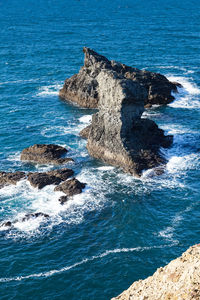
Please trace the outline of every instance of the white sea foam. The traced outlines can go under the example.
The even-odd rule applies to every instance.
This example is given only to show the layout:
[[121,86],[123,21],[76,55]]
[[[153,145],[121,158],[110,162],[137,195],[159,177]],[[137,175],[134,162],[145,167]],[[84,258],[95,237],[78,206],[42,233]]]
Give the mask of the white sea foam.
[[[58,200],[63,193],[54,191],[54,185],[49,185],[40,190],[33,188],[27,180],[19,181],[16,186],[12,185],[0,189],[0,196],[4,202],[5,211],[12,211],[12,215],[4,218],[4,222],[8,220],[12,222],[14,221],[13,226],[18,232],[9,229],[7,236],[13,238],[17,235],[21,236],[22,233],[31,237],[31,236],[39,233],[45,226],[50,230],[56,225],[61,223],[72,224],[77,224],[83,221],[86,212],[102,209],[106,202],[105,194],[108,190],[107,184],[103,179],[101,170],[96,174],[92,173],[89,169],[83,169],[81,173],[76,177],[82,182],[88,183],[86,187],[81,194],[74,196],[62,206]],[[28,213],[36,213],[41,212],[50,216],[50,218],[45,218],[41,217],[30,219],[26,221],[22,221],[23,217]]]
[[[200,90],[197,86],[192,80],[193,79],[188,79],[185,77],[173,76],[169,76],[166,78],[172,82],[176,82],[181,83],[183,87],[188,94],[194,95],[198,95],[200,94]],[[180,91],[180,88],[179,89]]]
[[81,117],[80,116],[79,120],[82,124],[83,123],[89,124],[90,123],[92,119],[92,115],[86,115]]
[[174,228],[169,226],[170,227],[165,228],[165,229],[160,231],[158,234],[158,236],[165,238],[167,240],[171,241],[175,241],[173,237],[174,235],[174,230],[175,230]]
[[41,131],[41,135],[49,138],[52,137],[68,135],[74,135],[79,136],[80,131],[90,124],[92,116],[93,115],[86,115],[81,117],[77,120],[74,120],[70,122],[65,126],[58,126],[60,125],[54,126],[48,126],[44,127]]
[[53,84],[55,85],[44,86],[39,88],[39,92],[37,94],[38,97],[53,96],[54,96],[58,95],[59,91],[62,87],[62,84]]
[[17,162],[15,161],[20,161],[20,152],[19,151],[13,154],[10,154],[7,159],[7,160]]
[[72,126],[67,127],[63,126],[48,126],[41,130],[41,135],[45,137],[52,138],[50,137],[62,136],[70,134],[78,134],[78,129]]
[[183,87],[184,88],[178,88],[178,93],[172,93],[176,100],[168,105],[175,108],[187,108],[191,109],[196,108],[200,108],[200,102],[199,98],[200,92],[200,88],[195,84],[191,78],[182,77],[174,76],[168,76],[167,78],[171,81],[175,81],[181,83]]
[[119,248],[111,250],[106,250],[105,252],[98,254],[100,255],[95,255],[88,258],[86,258],[78,262],[68,266],[62,267],[64,268],[49,270],[49,271],[32,274],[23,276],[10,277],[0,278],[0,282],[20,281],[28,279],[39,278],[45,277],[43,278],[45,278],[53,276],[57,274],[60,274],[83,264],[94,261],[95,260],[100,259],[109,255],[121,253],[136,252],[148,251],[154,249],[158,249],[162,248],[171,247],[175,245],[177,243],[173,243],[169,245],[162,245],[149,247],[145,247],[125,248]]
[[172,219],[169,225],[164,229],[158,232],[158,236],[162,237],[163,238],[168,241],[176,243],[177,242],[178,242],[174,237],[175,232],[177,227],[179,227],[184,220],[184,214],[187,213],[193,209],[197,204],[198,203],[193,203],[193,204],[188,206],[184,209],[176,213],[174,217],[172,217]]
[[112,166],[104,166],[96,168],[101,171],[109,171],[114,169],[114,167]]
[[178,173],[178,171],[183,171],[191,169],[195,170],[199,168],[200,164],[200,158],[199,154],[198,154],[193,153],[188,155],[182,156],[172,156],[169,160],[167,164],[167,170],[171,173]]

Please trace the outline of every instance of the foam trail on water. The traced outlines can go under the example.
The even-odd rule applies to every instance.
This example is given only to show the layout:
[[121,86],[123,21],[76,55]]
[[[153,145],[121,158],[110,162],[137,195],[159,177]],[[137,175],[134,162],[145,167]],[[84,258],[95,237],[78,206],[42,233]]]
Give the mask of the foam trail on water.
[[186,207],[185,209],[180,211],[181,212],[176,213],[174,217],[172,219],[170,224],[164,229],[158,232],[158,236],[162,237],[163,238],[168,241],[175,242],[177,242],[178,241],[174,239],[174,235],[176,228],[180,226],[180,225],[184,220],[184,214],[187,213],[193,209],[198,204],[196,203],[195,203],[191,205]]
[[79,262],[73,264],[69,266],[66,266],[62,268],[57,270],[55,269],[49,271],[38,273],[22,276],[11,277],[5,278],[0,278],[0,282],[21,281],[21,280],[45,277],[49,277],[58,274],[62,273],[81,265],[91,261],[105,257],[112,254],[119,253],[135,252],[153,250],[151,249],[156,249],[170,247],[174,246],[178,243],[173,243],[169,245],[162,245],[149,247],[145,247],[125,248],[119,248],[111,250],[107,250],[104,252],[98,255],[87,258],[84,259]]
[[73,135],[79,136],[80,131],[90,124],[92,116],[90,115],[87,115],[80,117],[78,120],[79,123],[77,125],[77,120],[68,123],[68,126],[58,126],[60,125],[54,126],[50,126],[44,127],[41,131],[41,135],[48,138],[60,136],[70,135],[74,134]]

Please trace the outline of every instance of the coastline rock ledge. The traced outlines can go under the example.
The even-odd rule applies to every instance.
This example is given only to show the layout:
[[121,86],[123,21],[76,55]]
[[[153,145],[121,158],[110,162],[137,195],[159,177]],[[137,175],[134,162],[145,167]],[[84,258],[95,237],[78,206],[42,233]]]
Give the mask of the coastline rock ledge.
[[198,244],[189,248],[187,251],[182,254],[182,256],[170,262],[166,267],[160,268],[151,276],[144,280],[140,280],[135,282],[125,291],[121,295],[111,300],[189,300],[200,299],[200,244]]
[[158,73],[148,71],[144,70],[140,70],[112,60],[110,61],[105,57],[86,47],[82,48],[85,55],[84,66],[80,70],[78,74],[76,74],[71,77],[66,79],[63,88],[60,90],[59,95],[63,99],[72,101],[83,107],[88,108],[97,108],[100,99],[99,90],[98,74],[104,69],[108,71],[112,71],[116,72],[119,76],[123,76],[125,79],[129,79],[142,85],[146,91],[146,95],[144,101],[144,105],[150,106],[154,104],[161,105],[165,105],[173,101],[174,97],[170,94],[173,92],[177,92],[177,87],[181,87],[181,85],[177,83],[171,82],[164,76]]

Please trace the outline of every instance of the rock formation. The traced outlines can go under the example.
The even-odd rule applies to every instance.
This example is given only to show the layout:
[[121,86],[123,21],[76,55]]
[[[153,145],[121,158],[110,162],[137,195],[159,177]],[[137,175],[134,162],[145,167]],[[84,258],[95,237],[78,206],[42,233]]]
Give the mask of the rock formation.
[[97,108],[100,99],[99,90],[99,85],[98,76],[103,69],[109,71],[113,71],[117,73],[117,75],[121,76],[125,79],[129,79],[142,85],[146,91],[146,95],[144,101],[144,105],[148,104],[150,106],[153,104],[157,104],[161,105],[170,103],[175,99],[171,94],[172,91],[177,93],[177,86],[181,86],[180,84],[171,82],[164,76],[160,74],[142,70],[137,69],[115,61],[110,61],[105,57],[88,48],[84,47],[83,50],[85,54],[84,66],[80,69],[79,73],[74,75],[70,78],[66,79],[63,87],[60,91],[59,94],[61,98],[72,101],[78,104],[83,107],[90,108]]
[[69,161],[73,161],[73,159],[64,157],[68,151],[68,150],[61,146],[56,145],[52,144],[47,145],[43,144],[36,144],[34,145],[29,147],[23,150],[21,154],[21,159],[22,161],[26,161],[38,163],[43,164],[53,164],[58,165],[69,162]]
[[33,187],[38,187],[36,188],[41,189],[47,185],[53,184],[57,185],[63,181],[67,180],[70,177],[74,174],[73,170],[66,168],[65,169],[49,171],[50,172],[45,172],[41,173],[39,172],[31,173],[28,175],[28,179],[30,183]]
[[144,110],[144,103],[147,94],[146,89],[137,82],[130,79],[126,79],[114,71],[102,70],[97,77],[98,83],[99,107],[99,112],[93,115],[91,124],[89,128],[87,148],[90,154],[94,157],[102,160],[110,164],[121,167],[125,171],[136,176],[140,176],[143,170],[155,167],[166,163],[165,159],[160,152],[160,147],[169,147],[172,141],[172,136],[165,136],[163,130],[159,129],[157,125],[153,121],[146,119],[142,119],[141,116]]
[[[81,183],[81,182],[74,178],[73,178],[66,181],[65,181],[56,187],[55,187],[54,191],[60,191],[64,192],[67,196],[72,196],[78,194],[80,194],[85,187],[86,185],[85,183]],[[63,198],[62,197],[61,202],[63,202]],[[66,197],[65,200],[67,200]]]
[[20,182],[20,180],[25,178],[26,176],[24,172],[16,171],[18,172],[0,172],[0,188],[1,188],[6,185],[12,184],[16,185],[19,180]]
[[160,268],[151,276],[144,280],[140,280],[135,282],[125,291],[121,295],[111,300],[179,300],[189,300],[200,299],[200,244],[198,244],[189,248],[187,251],[182,254],[182,256],[170,262],[166,267]]

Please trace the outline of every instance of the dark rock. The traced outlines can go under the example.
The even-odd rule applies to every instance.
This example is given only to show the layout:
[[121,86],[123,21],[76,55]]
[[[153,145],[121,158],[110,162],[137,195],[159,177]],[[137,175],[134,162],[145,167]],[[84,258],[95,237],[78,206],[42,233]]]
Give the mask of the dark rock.
[[26,177],[26,174],[23,172],[18,171],[16,172],[0,172],[0,187],[4,187],[3,186],[11,184],[16,185],[17,182]]
[[64,204],[69,200],[68,196],[61,196],[58,200],[62,206]]
[[183,87],[180,83],[176,82],[171,82],[174,84],[178,87],[180,88],[184,88]]
[[70,78],[66,79],[63,87],[60,91],[59,94],[61,98],[72,101],[78,104],[83,107],[90,108],[97,108],[99,101],[100,97],[99,92],[99,86],[98,75],[104,70],[111,71],[115,71],[118,76],[122,76],[124,79],[128,79],[138,83],[144,87],[146,91],[146,96],[144,100],[145,104],[157,104],[161,105],[171,103],[174,99],[170,92],[177,92],[177,86],[181,87],[180,84],[171,82],[164,76],[158,73],[155,73],[127,66],[124,64],[113,61],[110,61],[105,57],[88,48],[84,47],[83,51],[85,54],[84,66],[80,70],[78,74],[76,74]]
[[0,225],[0,227],[11,227],[12,226],[12,222],[8,221],[5,222]]
[[43,212],[39,212],[37,213],[31,213],[24,215],[26,216],[22,218],[22,222],[27,221],[33,218],[43,217],[48,218],[49,218],[49,215],[47,214],[41,213]]
[[72,196],[81,193],[83,189],[84,189],[86,184],[84,183],[79,182],[77,179],[73,178],[71,179],[66,181],[62,183],[56,187],[55,187],[54,191],[60,191],[64,192],[67,196]]
[[146,92],[144,88],[135,81],[125,79],[117,75],[116,72],[104,70],[98,75],[99,89],[99,112],[93,115],[88,138],[87,149],[91,155],[113,165],[121,167],[127,172],[137,176],[141,176],[143,170],[156,167],[167,162],[160,152],[160,147],[167,147],[172,141],[172,137],[166,137],[163,131],[153,121],[146,119],[140,119],[144,109],[144,103]]
[[79,134],[82,138],[87,139],[88,138],[91,127],[91,125],[88,125],[86,128],[82,129],[80,133]]
[[44,186],[52,184],[58,185],[61,181],[64,181],[70,177],[74,174],[73,170],[66,168],[59,170],[55,170],[43,173],[35,172],[36,173],[31,173],[28,175],[28,179],[31,184],[33,187],[37,187],[38,189],[42,189]]
[[55,176],[58,178],[59,178],[63,181],[67,180],[70,177],[74,175],[74,171],[72,169],[64,168],[62,169],[60,169],[47,172],[46,174],[50,175]]
[[23,150],[21,154],[21,160],[24,161],[28,161],[43,164],[49,164],[47,163],[54,164],[61,164],[65,163],[69,161],[73,161],[73,159],[69,158],[61,157],[64,156],[68,151],[68,150],[61,146],[56,145],[52,144],[47,145],[45,144],[36,144],[34,145],[29,147]]
[[47,174],[48,173],[43,173],[35,172],[37,173],[33,173],[28,176],[28,179],[30,183],[33,187],[38,187],[36,188],[41,189],[47,185],[55,184],[59,184],[62,180],[59,178],[55,176]]

